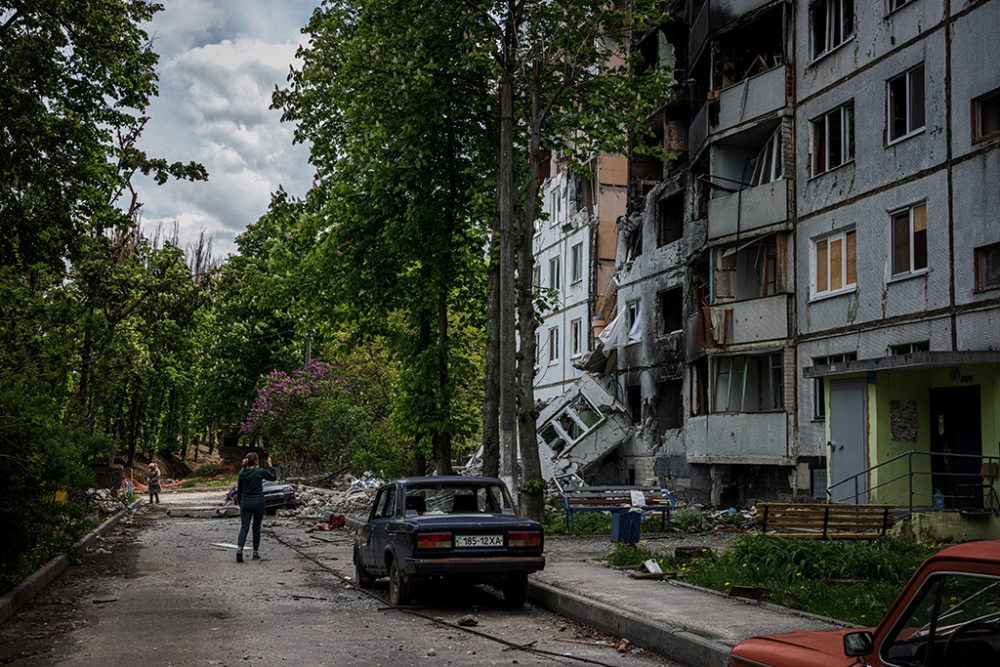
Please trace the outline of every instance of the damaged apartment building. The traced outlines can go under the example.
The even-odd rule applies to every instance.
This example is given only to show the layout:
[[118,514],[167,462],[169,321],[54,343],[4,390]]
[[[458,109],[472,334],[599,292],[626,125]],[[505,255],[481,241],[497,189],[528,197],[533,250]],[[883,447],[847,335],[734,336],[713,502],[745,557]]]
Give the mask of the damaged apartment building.
[[[944,473],[976,468],[1000,451],[1000,67],[1000,0],[677,0],[664,3],[673,18],[657,26],[637,26],[632,42],[643,67],[670,67],[675,75],[672,96],[648,121],[651,140],[668,152],[668,160],[632,155],[624,179],[613,187],[625,193],[615,241],[601,237],[600,260],[585,258],[587,294],[564,321],[590,324],[572,350],[562,385],[539,381],[539,395],[553,400],[540,420],[540,441],[579,393],[570,384],[583,374],[608,392],[599,415],[625,414],[629,434],[609,437],[575,473],[590,483],[661,484],[691,500],[728,505],[781,496],[899,503],[902,486],[914,504],[929,504],[936,492],[954,506],[963,504],[961,482]],[[594,417],[572,434],[554,429],[568,444],[600,428]],[[557,187],[569,177],[553,173],[545,192]],[[928,473],[914,481],[913,468]]]

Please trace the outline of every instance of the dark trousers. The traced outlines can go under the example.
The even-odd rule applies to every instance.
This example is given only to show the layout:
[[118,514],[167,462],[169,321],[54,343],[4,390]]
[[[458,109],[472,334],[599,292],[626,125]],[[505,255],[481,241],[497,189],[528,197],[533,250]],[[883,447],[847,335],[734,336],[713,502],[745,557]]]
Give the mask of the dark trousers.
[[252,519],[252,542],[254,551],[259,550],[260,540],[260,534],[262,521],[265,511],[265,502],[263,496],[256,498],[251,498],[245,497],[241,499],[240,508],[241,528],[239,533],[238,542],[238,548],[242,550],[246,542],[247,536],[250,529]]
[[149,502],[152,503],[154,502],[159,503],[159,485],[155,486],[155,487],[151,485],[148,490],[149,492]]

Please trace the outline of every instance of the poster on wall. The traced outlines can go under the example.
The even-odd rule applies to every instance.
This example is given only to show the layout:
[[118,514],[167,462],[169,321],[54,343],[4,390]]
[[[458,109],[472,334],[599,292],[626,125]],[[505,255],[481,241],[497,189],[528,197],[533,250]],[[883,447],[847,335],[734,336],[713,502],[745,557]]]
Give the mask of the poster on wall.
[[916,401],[910,399],[890,400],[890,413],[891,439],[895,441],[908,442],[916,442],[918,421]]

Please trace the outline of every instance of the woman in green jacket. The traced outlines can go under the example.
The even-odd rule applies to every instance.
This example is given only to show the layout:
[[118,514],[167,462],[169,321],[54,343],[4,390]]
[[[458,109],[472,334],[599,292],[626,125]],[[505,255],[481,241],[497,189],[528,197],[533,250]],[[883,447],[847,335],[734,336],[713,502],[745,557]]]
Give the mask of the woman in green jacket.
[[258,467],[258,454],[250,452],[243,461],[243,467],[238,478],[236,501],[240,508],[241,526],[238,538],[238,548],[236,554],[237,562],[244,562],[243,551],[252,520],[253,543],[253,560],[259,560],[260,530],[265,508],[265,500],[263,490],[263,480],[276,480],[276,475],[271,467],[270,462],[265,459],[266,468]]

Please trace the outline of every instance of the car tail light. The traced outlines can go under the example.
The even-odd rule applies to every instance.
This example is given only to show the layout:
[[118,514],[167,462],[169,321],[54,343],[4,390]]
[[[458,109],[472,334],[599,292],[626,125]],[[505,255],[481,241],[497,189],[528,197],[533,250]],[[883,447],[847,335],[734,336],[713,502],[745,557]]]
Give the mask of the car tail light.
[[529,531],[525,532],[510,532],[508,535],[508,546],[513,548],[520,547],[537,547],[541,546],[541,533],[537,531]]
[[451,532],[439,532],[437,533],[421,533],[417,535],[416,549],[450,549],[452,546],[453,536]]

